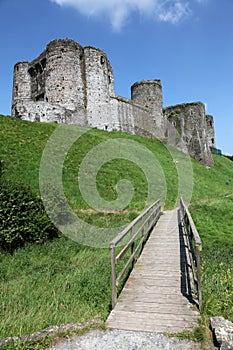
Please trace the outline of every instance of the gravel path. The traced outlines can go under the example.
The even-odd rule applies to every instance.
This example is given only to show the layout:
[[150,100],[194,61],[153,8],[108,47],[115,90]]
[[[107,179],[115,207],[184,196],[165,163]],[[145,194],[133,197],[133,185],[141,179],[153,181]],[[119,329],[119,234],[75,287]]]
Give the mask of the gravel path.
[[81,336],[76,336],[65,341],[59,343],[49,348],[49,350],[200,350],[199,344],[189,341],[182,341],[175,338],[166,337],[161,334],[146,333],[142,332],[124,331],[117,330],[111,331],[103,331],[95,330],[87,333]]

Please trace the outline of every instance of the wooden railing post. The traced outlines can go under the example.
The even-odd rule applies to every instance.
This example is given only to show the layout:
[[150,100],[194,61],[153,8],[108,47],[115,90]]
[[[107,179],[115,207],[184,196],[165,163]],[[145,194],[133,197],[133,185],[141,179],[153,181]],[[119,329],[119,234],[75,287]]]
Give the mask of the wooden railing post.
[[111,268],[112,284],[112,310],[115,306],[117,301],[117,294],[116,277],[116,263],[115,258],[116,254],[115,249],[115,245],[113,244],[111,244],[110,247],[111,264]]
[[[131,246],[131,255],[134,255],[135,249],[135,242],[133,242]],[[131,228],[130,231],[130,236],[132,239],[133,235],[133,228]],[[133,268],[135,263],[135,259],[133,259],[132,262],[132,270]]]
[[199,307],[200,311],[202,307],[202,294],[201,277],[201,263],[200,258],[201,246],[200,244],[196,244],[196,252],[197,268],[197,276],[198,292]]

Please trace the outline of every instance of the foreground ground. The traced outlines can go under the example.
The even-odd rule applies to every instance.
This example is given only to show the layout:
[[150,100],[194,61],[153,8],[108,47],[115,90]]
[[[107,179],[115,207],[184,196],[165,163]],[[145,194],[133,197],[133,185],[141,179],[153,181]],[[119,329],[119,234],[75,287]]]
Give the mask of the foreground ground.
[[95,331],[95,330],[83,335],[78,337],[74,337],[60,343],[49,348],[49,350],[88,350],[92,349],[99,350],[146,350],[200,350],[200,345],[191,341],[182,340],[176,339],[178,338],[167,337],[161,334],[156,334],[150,333],[122,331],[118,330],[112,331]]

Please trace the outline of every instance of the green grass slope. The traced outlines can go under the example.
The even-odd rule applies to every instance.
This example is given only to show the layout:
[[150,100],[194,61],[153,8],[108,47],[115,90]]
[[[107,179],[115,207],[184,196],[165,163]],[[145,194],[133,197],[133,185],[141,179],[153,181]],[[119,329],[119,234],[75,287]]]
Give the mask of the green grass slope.
[[[111,299],[109,250],[105,249],[89,248],[78,244],[63,236],[58,239],[43,245],[30,245],[17,250],[12,256],[0,251],[1,270],[0,275],[0,292],[2,296],[0,303],[1,316],[0,321],[1,337],[30,333],[53,324],[87,321],[97,316],[104,320],[108,315]],[[214,156],[215,166],[208,169],[194,160],[190,161],[193,177],[187,177],[187,181],[191,178],[193,187],[190,209],[203,242],[202,265],[204,303],[203,316],[207,317],[214,315],[222,315],[233,321],[233,195],[233,162],[224,157]],[[126,134],[119,132],[108,132],[92,129],[84,134],[70,149],[65,159],[63,169],[63,183],[66,196],[74,212],[87,222],[102,227],[109,227],[130,222],[145,206],[147,199],[147,179],[142,168],[127,159],[112,159],[101,167],[96,178],[96,182],[99,193],[106,201],[116,200],[117,196],[116,186],[119,180],[124,179],[131,181],[134,191],[132,199],[125,209],[111,213],[107,211],[97,212],[82,197],[78,184],[77,172],[85,156],[100,144],[107,141],[117,139],[129,140],[144,146],[155,156],[164,174],[166,185],[166,195],[165,208],[173,208],[178,197],[179,179],[179,161],[181,153],[164,146],[160,141]],[[32,123],[15,119],[10,117],[0,116],[0,157],[4,165],[4,177],[27,184],[39,195],[39,170],[41,157],[47,142],[58,127],[58,124]]]

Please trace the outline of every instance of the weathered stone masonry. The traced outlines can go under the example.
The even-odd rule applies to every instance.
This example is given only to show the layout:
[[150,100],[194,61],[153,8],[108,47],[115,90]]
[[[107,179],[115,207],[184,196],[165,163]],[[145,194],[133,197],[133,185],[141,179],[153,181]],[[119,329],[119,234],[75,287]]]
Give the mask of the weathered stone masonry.
[[[205,105],[199,101],[195,103],[189,103],[172,106],[168,107],[164,109],[164,114],[169,122],[167,125],[166,137],[170,138],[170,143],[174,144],[179,149],[185,152],[187,150],[189,154],[204,164],[208,165],[212,165],[212,157],[211,155],[209,141],[213,142],[209,138],[208,133],[207,120],[205,112]],[[177,132],[179,137],[177,139]]]
[[101,50],[93,47],[83,47],[75,41],[68,39],[58,39],[50,42],[40,56],[31,62],[26,61],[17,63],[14,68],[14,76],[12,106],[12,115],[16,117],[31,121],[52,122],[85,125],[105,130],[121,130],[133,134],[164,139],[173,139],[174,127],[180,138],[180,142],[176,142],[176,146],[182,150],[187,151],[183,144],[187,145],[188,152],[194,157],[206,165],[212,165],[213,162],[209,147],[215,147],[215,141],[213,117],[205,115],[205,106],[200,102],[168,107],[163,110],[162,95],[162,86],[160,80],[143,80],[134,84],[131,88],[131,100],[115,94],[113,71],[105,53]]
[[214,119],[212,115],[206,115],[207,128],[207,132],[208,142],[209,147],[216,148],[215,130],[214,125]]

